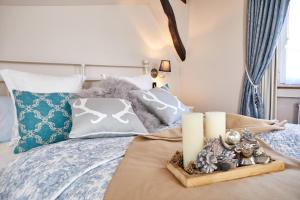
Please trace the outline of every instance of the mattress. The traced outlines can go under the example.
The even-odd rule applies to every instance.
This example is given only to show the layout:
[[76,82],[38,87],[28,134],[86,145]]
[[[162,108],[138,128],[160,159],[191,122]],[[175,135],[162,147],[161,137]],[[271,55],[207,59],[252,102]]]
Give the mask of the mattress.
[[9,142],[5,143],[0,143],[0,171],[2,171],[5,167],[9,165],[9,163],[13,161],[13,160],[18,156],[13,153],[13,147],[9,145]]

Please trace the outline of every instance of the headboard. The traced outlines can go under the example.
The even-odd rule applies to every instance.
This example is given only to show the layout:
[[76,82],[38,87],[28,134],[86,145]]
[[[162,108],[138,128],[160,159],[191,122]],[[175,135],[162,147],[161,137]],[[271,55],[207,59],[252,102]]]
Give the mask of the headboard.
[[[69,63],[49,62],[27,61],[0,60],[0,70],[10,68],[8,69],[13,69],[27,72],[31,72],[43,74],[54,75],[63,75],[80,74],[86,77],[86,86],[91,82],[99,80],[101,74],[117,75],[126,76],[131,76],[144,74],[148,74],[149,68],[149,63],[147,60],[143,60],[141,66],[127,65],[116,65],[94,64],[87,64]],[[4,82],[0,75],[0,96],[4,96],[8,95],[8,92]]]

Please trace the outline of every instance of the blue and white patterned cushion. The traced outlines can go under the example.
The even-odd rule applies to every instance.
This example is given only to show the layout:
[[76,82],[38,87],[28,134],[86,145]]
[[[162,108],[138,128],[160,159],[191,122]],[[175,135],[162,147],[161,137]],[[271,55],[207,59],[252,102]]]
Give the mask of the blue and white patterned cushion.
[[20,137],[17,145],[14,150],[14,153],[18,153],[27,151],[31,149],[42,145],[47,144],[58,142],[67,139],[71,129],[72,125],[72,120],[71,107],[67,101],[74,95],[67,93],[33,93],[24,91],[20,91],[14,90],[13,92],[15,100],[15,104],[17,112],[19,135]]

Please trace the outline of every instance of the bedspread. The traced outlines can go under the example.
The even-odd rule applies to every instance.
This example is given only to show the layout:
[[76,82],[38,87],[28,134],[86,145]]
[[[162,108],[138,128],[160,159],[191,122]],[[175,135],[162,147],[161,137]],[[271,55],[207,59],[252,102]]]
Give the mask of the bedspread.
[[300,125],[292,124],[286,124],[286,129],[281,131],[276,131],[269,133],[263,133],[259,135],[258,134],[258,138],[262,140],[269,145],[276,151],[282,153],[282,154],[298,160],[300,160]]
[[58,199],[102,199],[107,186],[117,166],[133,137],[121,137],[117,138],[110,138],[78,140],[70,140],[40,147],[28,152],[20,154],[13,163],[4,170],[0,177],[0,199],[47,199],[51,200]]

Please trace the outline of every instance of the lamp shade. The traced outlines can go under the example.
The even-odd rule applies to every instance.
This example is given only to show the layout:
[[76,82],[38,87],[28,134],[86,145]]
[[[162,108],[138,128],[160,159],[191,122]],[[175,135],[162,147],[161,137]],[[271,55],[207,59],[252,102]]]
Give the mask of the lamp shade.
[[160,66],[159,71],[166,72],[171,72],[171,65],[170,60],[161,60],[161,62]]

